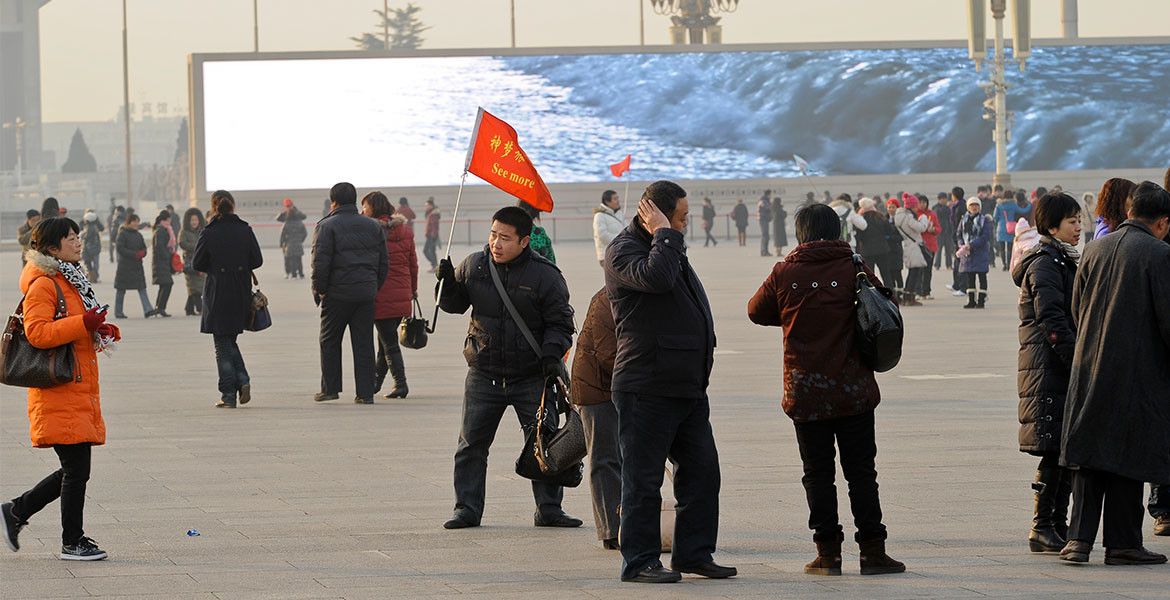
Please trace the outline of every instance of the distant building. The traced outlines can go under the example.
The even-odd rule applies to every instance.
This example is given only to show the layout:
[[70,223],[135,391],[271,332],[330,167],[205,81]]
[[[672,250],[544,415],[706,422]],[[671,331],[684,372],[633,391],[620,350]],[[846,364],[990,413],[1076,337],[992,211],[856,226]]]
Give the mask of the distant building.
[[10,124],[0,131],[0,171],[13,171],[17,162],[17,129],[11,125],[19,118],[24,124],[19,131],[21,138],[21,162],[23,170],[35,172],[43,168],[41,121],[39,34],[39,9],[50,0],[0,0],[0,101],[0,123]]

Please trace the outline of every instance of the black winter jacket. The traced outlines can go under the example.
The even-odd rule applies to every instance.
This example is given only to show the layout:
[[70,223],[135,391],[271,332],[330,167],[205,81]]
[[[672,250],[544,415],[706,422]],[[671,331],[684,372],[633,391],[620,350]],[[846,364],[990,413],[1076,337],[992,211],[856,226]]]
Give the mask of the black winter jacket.
[[359,214],[356,205],[348,204],[339,206],[316,224],[312,245],[312,268],[311,279],[314,296],[328,296],[334,300],[354,302],[373,301],[388,274],[388,258],[384,231],[377,221]]
[[890,252],[889,237],[897,234],[890,231],[890,226],[885,216],[875,210],[864,213],[863,218],[867,225],[866,230],[855,230],[853,234],[856,242],[859,254],[871,265],[875,264],[877,258],[883,257]]
[[173,285],[172,253],[168,247],[170,234],[164,226],[156,226],[153,231],[151,260],[152,270],[152,281],[154,285]]
[[1072,291],[1076,273],[1076,263],[1046,237],[1021,259],[1012,272],[1013,279],[1020,289],[1018,309],[1020,318],[1019,333],[1020,348],[1018,357],[1019,429],[1020,451],[1035,454],[1059,453],[1065,403],[1076,338],[1071,309]]
[[469,367],[491,376],[507,379],[539,375],[542,369],[541,360],[545,357],[562,358],[571,345],[574,331],[573,310],[570,305],[567,285],[559,269],[550,262],[527,248],[513,261],[496,266],[505,290],[542,350],[537,356],[504,305],[493,282],[489,269],[490,254],[486,246],[483,251],[472,253],[455,269],[455,279],[444,284],[439,303],[440,309],[453,314],[463,314],[471,307],[472,313],[463,353]]
[[713,362],[713,353],[716,341],[711,310],[705,291],[687,259],[683,233],[669,228],[659,229],[652,237],[636,219],[607,247],[604,267],[606,286],[613,307],[617,336],[617,350],[612,381],[612,391],[693,399],[705,397]]
[[147,247],[143,236],[138,230],[122,226],[119,231],[116,242],[117,262],[117,267],[114,284],[115,289],[124,290],[131,290],[146,289],[147,285],[144,272],[143,259],[136,255],[141,251],[145,251]]
[[203,307],[200,332],[210,334],[230,335],[242,333],[251,308],[251,272],[262,265],[263,259],[256,237],[249,225],[234,214],[225,214],[212,219],[203,230],[196,244],[192,263],[195,270],[206,274],[203,290]]

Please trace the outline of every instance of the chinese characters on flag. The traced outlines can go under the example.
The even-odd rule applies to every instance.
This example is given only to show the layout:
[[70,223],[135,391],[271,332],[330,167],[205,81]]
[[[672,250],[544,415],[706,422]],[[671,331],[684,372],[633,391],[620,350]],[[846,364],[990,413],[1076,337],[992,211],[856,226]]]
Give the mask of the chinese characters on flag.
[[519,145],[516,131],[504,121],[479,108],[466,163],[465,170],[477,176],[497,188],[524,201],[543,212],[551,212],[553,208],[553,199],[546,185]]

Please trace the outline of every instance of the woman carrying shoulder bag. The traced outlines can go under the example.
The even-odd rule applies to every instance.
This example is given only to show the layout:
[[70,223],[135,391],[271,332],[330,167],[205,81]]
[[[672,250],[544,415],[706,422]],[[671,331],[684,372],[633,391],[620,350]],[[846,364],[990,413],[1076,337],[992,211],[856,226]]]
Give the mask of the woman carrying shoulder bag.
[[[38,448],[53,447],[62,467],[22,495],[0,506],[3,518],[5,542],[13,552],[19,549],[18,535],[30,518],[54,500],[61,499],[62,545],[59,557],[64,560],[94,561],[106,558],[108,554],[83,532],[83,517],[86,487],[90,475],[91,447],[105,443],[105,427],[100,408],[97,351],[110,351],[120,338],[119,328],[105,321],[107,307],[99,302],[80,265],[82,248],[78,225],[69,218],[43,219],[33,230],[31,248],[25,256],[27,262],[21,274],[20,287],[23,293],[24,332],[29,344],[41,350],[71,344],[76,362],[73,381],[48,388],[28,388],[28,407],[31,444]],[[58,288],[64,299],[65,315],[58,318]]]

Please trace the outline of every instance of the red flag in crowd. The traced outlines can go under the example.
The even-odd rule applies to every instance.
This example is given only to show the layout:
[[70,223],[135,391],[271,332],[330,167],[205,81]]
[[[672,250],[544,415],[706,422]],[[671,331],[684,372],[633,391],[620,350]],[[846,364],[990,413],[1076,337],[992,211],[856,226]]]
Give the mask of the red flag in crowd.
[[630,170],[631,156],[632,155],[628,154],[622,161],[610,165],[610,170],[614,177],[621,177],[622,175]]
[[465,169],[497,188],[524,201],[543,212],[551,212],[553,208],[553,199],[546,185],[519,145],[517,133],[510,125],[481,108],[478,112],[466,163]]

